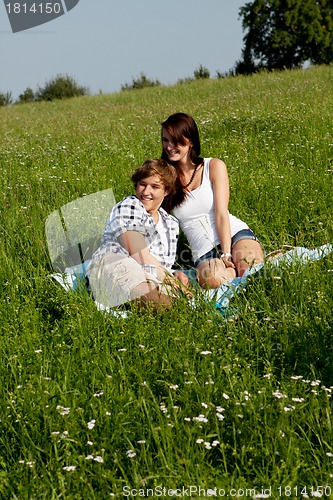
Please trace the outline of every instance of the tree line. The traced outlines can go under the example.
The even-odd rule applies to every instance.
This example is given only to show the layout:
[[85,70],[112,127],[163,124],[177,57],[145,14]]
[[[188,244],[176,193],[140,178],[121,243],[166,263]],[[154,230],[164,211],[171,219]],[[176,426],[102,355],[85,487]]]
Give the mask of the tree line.
[[[313,65],[328,64],[333,63],[333,0],[254,0],[245,4],[239,11],[239,16],[242,20],[242,28],[244,33],[241,59],[226,73],[217,72],[217,77],[234,76],[242,74],[251,74],[263,70],[267,71],[299,68],[307,62]],[[18,102],[49,101],[55,99],[61,99],[89,94],[89,89],[80,85],[71,77],[67,75],[59,75],[35,91],[28,87],[19,97]],[[142,72],[138,78],[133,78],[131,83],[122,85],[121,91],[133,90],[161,85],[160,81],[149,78]],[[208,69],[201,65],[194,72],[194,76],[178,80],[180,84],[199,79],[210,78],[210,74]],[[0,106],[12,104],[13,100],[11,92],[0,93]]]

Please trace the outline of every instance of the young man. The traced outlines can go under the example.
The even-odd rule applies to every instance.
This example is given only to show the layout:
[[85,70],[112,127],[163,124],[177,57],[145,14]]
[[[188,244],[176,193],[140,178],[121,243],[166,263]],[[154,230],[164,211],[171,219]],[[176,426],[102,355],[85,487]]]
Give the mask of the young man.
[[176,257],[176,251],[179,228],[177,220],[160,207],[165,198],[174,194],[177,175],[175,169],[164,160],[158,159],[149,159],[131,175],[136,194],[125,198],[113,208],[106,223],[100,246],[93,256],[89,269],[89,281],[95,300],[105,306],[114,307],[130,301],[136,300],[139,304],[154,303],[158,308],[170,306],[179,291],[188,293],[186,286],[188,282],[186,275],[178,271],[172,275],[171,269]]

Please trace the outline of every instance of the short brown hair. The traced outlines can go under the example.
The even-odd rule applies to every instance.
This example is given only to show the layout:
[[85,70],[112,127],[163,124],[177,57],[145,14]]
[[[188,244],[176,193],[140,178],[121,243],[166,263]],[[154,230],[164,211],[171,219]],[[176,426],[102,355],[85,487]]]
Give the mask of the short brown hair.
[[159,176],[164,187],[169,192],[168,195],[169,196],[174,194],[176,189],[175,184],[176,184],[177,174],[175,168],[163,159],[148,159],[141,166],[136,169],[131,178],[133,182],[135,187],[139,181],[148,177],[155,175]]

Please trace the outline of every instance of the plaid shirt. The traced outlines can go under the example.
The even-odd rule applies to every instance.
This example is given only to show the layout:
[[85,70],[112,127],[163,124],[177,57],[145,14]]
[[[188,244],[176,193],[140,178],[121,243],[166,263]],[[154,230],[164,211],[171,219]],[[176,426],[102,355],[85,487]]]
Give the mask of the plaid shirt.
[[168,248],[165,248],[153,217],[147,211],[139,199],[133,195],[124,199],[114,206],[106,222],[100,246],[94,254],[92,258],[92,263],[104,256],[107,252],[120,253],[129,256],[127,250],[118,242],[118,237],[128,231],[136,231],[143,235],[146,241],[150,253],[169,271],[173,265],[176,257],[176,252],[179,229],[178,222],[176,218],[169,214],[162,208],[158,209],[159,214],[163,219],[167,228]]

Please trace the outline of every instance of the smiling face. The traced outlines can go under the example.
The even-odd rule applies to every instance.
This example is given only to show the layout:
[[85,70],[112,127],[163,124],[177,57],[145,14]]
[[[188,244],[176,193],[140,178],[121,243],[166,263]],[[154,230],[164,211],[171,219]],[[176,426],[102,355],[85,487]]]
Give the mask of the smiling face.
[[191,146],[192,145],[190,140],[184,137],[182,137],[184,144],[180,143],[174,143],[171,135],[165,128],[162,128],[162,145],[163,149],[166,154],[169,161],[173,163],[178,162],[182,162],[187,160]]
[[153,216],[156,216],[157,212],[161,205],[163,201],[165,196],[168,194],[168,190],[166,190],[160,176],[158,175],[153,175],[139,180],[136,185],[136,196],[141,202],[144,206],[147,212]]

